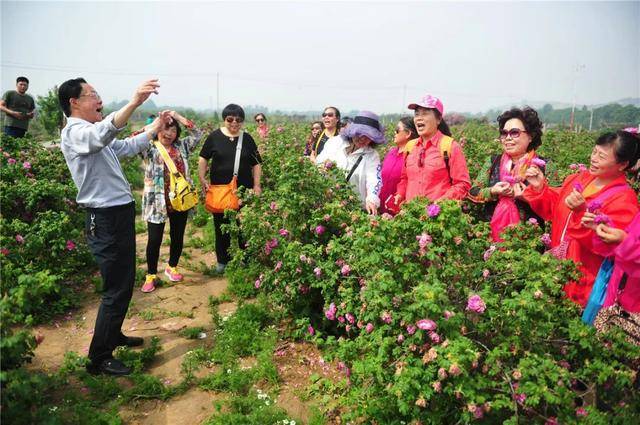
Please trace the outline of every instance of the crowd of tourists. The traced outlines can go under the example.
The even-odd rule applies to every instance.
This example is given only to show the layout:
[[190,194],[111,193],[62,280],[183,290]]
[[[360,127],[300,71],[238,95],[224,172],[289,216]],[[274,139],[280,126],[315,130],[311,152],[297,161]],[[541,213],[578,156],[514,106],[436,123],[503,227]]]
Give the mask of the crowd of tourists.
[[[302,154],[320,167],[330,161],[343,172],[367,213],[396,215],[407,201],[424,196],[432,201],[469,199],[481,204],[495,244],[501,241],[506,228],[522,222],[550,223],[549,253],[576,262],[582,277],[563,286],[566,296],[589,312],[595,299],[598,308],[615,308],[618,315],[637,322],[640,311],[640,215],[637,195],[628,182],[627,174],[639,164],[640,140],[636,127],[602,134],[595,142],[588,166],[567,177],[560,187],[550,186],[547,177],[554,171],[553,158],[543,158],[536,153],[542,142],[543,125],[536,111],[530,107],[508,109],[497,118],[497,135],[503,149],[488,158],[475,180],[470,178],[462,145],[454,139],[446,122],[443,101],[428,94],[406,107],[413,113],[397,121],[392,147],[381,160],[378,147],[387,142],[378,114],[363,110],[352,118],[342,116],[335,106],[324,108],[321,119],[313,122]],[[228,221],[223,211],[240,208],[236,193],[239,186],[261,196],[262,159],[255,139],[243,129],[246,114],[241,106],[232,103],[222,110],[223,125],[209,134],[175,111],[162,111],[150,118],[141,130],[124,139],[116,138],[136,109],[161,87],[157,79],[142,83],[126,106],[103,117],[101,96],[82,77],[62,82],[57,93],[67,122],[62,132],[61,149],[78,190],[77,203],[86,209],[86,232],[88,245],[100,267],[104,291],[89,352],[89,372],[120,375],[132,372],[111,354],[118,345],[136,346],[144,344],[142,338],[126,336],[120,331],[132,294],[135,276],[135,206],[132,191],[118,159],[141,154],[145,163],[142,213],[149,232],[146,250],[147,274],[141,291],[154,292],[158,283],[159,251],[167,221],[170,228],[169,260],[163,274],[174,283],[185,279],[178,268],[187,220],[199,198],[195,184],[190,178],[189,157],[199,149],[198,166],[199,187],[205,195],[205,206],[212,214],[215,231],[216,271],[222,274],[230,259],[231,236],[223,227]],[[24,94],[26,82],[19,79],[18,91],[0,105],[11,118],[10,124],[25,127],[34,111]],[[268,142],[270,130],[264,113],[254,115],[258,140]],[[18,112],[7,107],[17,98],[22,102]],[[15,128],[5,128],[5,133],[18,135]]]

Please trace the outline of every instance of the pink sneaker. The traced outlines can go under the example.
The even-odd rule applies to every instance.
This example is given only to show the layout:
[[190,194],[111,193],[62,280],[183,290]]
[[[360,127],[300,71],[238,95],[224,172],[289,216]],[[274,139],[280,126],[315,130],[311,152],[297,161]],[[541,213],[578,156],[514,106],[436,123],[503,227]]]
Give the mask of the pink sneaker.
[[158,277],[154,274],[147,274],[143,286],[141,287],[141,291],[145,293],[149,293],[154,291],[155,289],[155,282],[157,278]]
[[167,266],[165,270],[165,274],[169,279],[170,281],[175,282],[179,282],[183,280],[183,275],[178,272],[176,267]]

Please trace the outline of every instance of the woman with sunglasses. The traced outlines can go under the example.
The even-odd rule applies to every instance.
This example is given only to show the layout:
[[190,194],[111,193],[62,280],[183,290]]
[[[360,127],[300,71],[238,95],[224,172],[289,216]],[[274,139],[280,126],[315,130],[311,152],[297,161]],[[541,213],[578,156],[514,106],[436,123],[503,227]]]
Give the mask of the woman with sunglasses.
[[399,205],[403,202],[407,202],[418,196],[423,196],[433,201],[441,199],[454,199],[459,200],[465,198],[471,185],[465,158],[460,145],[451,138],[451,133],[448,126],[443,119],[444,107],[440,99],[430,95],[425,95],[420,101],[410,104],[408,108],[414,110],[414,121],[419,137],[410,143],[407,149],[408,152],[396,193],[395,204]]
[[[144,180],[144,188],[142,200],[143,218],[147,223],[148,233],[148,240],[146,250],[147,274],[141,290],[146,293],[154,291],[157,280],[157,271],[160,248],[162,241],[166,221],[170,223],[170,246],[169,261],[164,273],[171,282],[179,282],[183,280],[183,276],[177,268],[183,247],[183,242],[189,211],[175,211],[172,207],[169,197],[170,189],[170,180],[169,169],[157,147],[153,146],[149,150],[143,153],[145,167]],[[174,163],[178,171],[192,184],[189,169],[188,158],[203,138],[203,131],[196,127],[192,122],[173,110],[171,114],[172,120],[170,124],[165,125],[164,129],[157,134],[157,140],[165,149]],[[181,139],[181,124],[187,129],[189,135]]]
[[267,120],[265,115],[263,113],[259,113],[254,116],[254,120],[256,124],[258,134],[261,140],[265,140],[268,136],[269,132],[269,128],[267,124]]
[[407,151],[408,141],[418,138],[417,130],[411,117],[404,117],[396,124],[394,142],[396,146],[389,151],[383,160],[381,173],[382,185],[380,197],[381,202],[380,213],[388,213],[393,214],[397,213],[397,208],[393,202],[404,164]]
[[531,165],[524,175],[529,185],[525,188],[522,182],[514,187],[516,195],[528,202],[534,212],[544,219],[551,221],[551,252],[558,257],[570,259],[577,263],[582,275],[579,280],[567,283],[564,287],[565,294],[578,305],[585,306],[603,258],[594,247],[593,240],[598,223],[619,229],[626,228],[638,212],[638,201],[636,193],[627,183],[625,172],[634,167],[640,156],[640,139],[626,130],[613,133],[605,133],[598,138],[591,155],[589,168],[567,177],[561,187],[550,187],[540,168],[535,164]]
[[323,125],[322,121],[313,121],[311,127],[311,132],[308,138],[306,143],[304,152],[304,156],[309,156],[312,152],[315,145],[324,129],[324,125]]
[[[219,129],[212,132],[205,141],[200,153],[199,164],[199,178],[204,194],[208,191],[210,184],[221,185],[230,183],[233,177],[236,150],[242,130],[242,125],[245,118],[245,112],[238,104],[228,104],[221,113],[225,124]],[[243,187],[253,190],[257,196],[261,194],[261,164],[262,160],[255,142],[249,133],[244,133],[237,178],[238,187]],[[213,213],[213,217],[215,233],[215,245],[217,261],[216,273],[222,273],[230,260],[229,250],[231,242],[230,233],[222,232],[221,227],[228,222],[223,213]],[[207,180],[208,163],[211,159],[210,175]]]
[[322,121],[324,129],[314,146],[311,155],[311,159],[314,160],[323,150],[327,141],[338,134],[340,127],[340,119],[341,117],[340,112],[336,107],[330,106],[324,109],[322,116]]
[[335,163],[336,167],[344,171],[348,182],[352,185],[359,196],[363,206],[369,214],[375,215],[380,205],[379,195],[381,186],[380,171],[380,161],[378,153],[374,149],[372,145],[385,144],[384,130],[379,121],[379,117],[375,113],[367,111],[362,111],[357,115],[349,126],[338,136],[329,139],[323,151],[316,159],[316,164],[324,164],[329,161]]
[[502,154],[494,155],[487,159],[475,180],[469,196],[472,201],[484,204],[484,218],[491,223],[493,241],[499,241],[501,232],[508,226],[534,219],[543,228],[544,222],[531,208],[526,202],[514,198],[514,185],[525,180],[524,175],[531,164],[537,164],[541,171],[549,173],[549,165],[542,159],[537,156],[535,150],[542,144],[542,124],[535,109],[525,107],[524,109],[513,108],[501,114],[497,119],[499,126],[499,139],[502,146]]

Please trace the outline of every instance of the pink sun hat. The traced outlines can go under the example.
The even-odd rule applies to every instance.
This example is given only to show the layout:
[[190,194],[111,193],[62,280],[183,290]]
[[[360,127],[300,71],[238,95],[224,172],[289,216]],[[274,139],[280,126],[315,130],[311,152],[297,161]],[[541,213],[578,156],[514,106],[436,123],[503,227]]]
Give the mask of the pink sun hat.
[[444,114],[444,109],[442,101],[438,98],[429,94],[427,94],[421,98],[418,102],[409,104],[408,109],[414,110],[421,107],[438,110],[441,116],[445,115]]

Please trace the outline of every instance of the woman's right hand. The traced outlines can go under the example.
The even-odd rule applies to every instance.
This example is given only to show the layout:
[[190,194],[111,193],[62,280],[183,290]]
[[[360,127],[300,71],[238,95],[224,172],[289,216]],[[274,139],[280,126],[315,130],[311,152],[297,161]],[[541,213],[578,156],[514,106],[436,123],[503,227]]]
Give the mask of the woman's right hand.
[[513,196],[513,189],[510,183],[504,182],[499,182],[497,183],[489,189],[492,196]]
[[544,175],[540,169],[536,166],[531,166],[526,170],[525,175],[526,181],[538,192],[543,186],[545,179]]
[[603,241],[603,242],[612,244],[621,242],[627,237],[627,233],[624,230],[612,227],[602,223],[597,225],[595,229],[596,233]]

